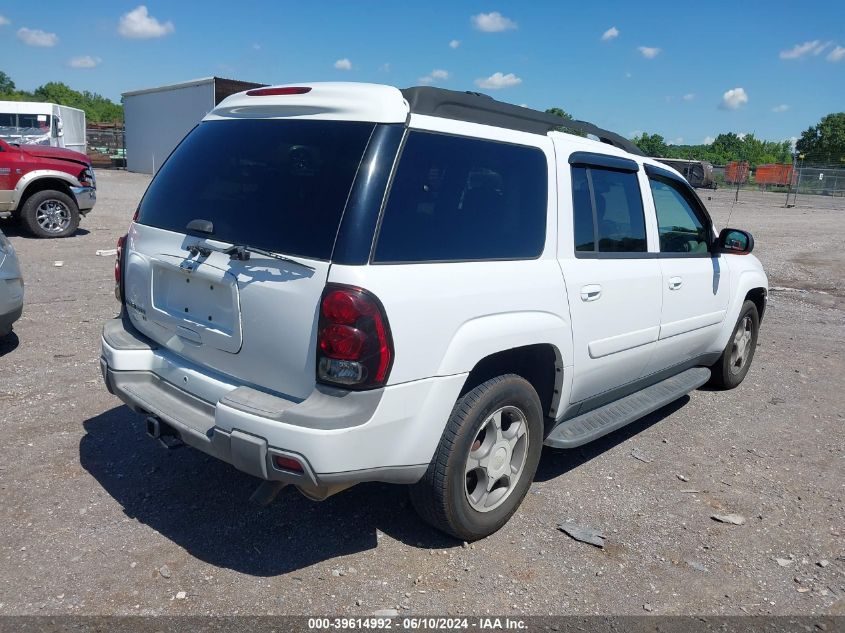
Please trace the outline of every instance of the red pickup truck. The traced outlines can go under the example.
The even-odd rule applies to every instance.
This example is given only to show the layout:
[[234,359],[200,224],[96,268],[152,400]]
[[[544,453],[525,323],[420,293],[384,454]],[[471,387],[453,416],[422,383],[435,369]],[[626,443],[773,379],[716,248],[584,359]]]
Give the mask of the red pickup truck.
[[86,215],[94,206],[96,199],[96,183],[91,163],[86,155],[68,149],[36,145],[19,145],[0,140],[0,215],[9,214],[20,221],[34,236],[46,238],[63,237],[74,234],[79,224],[80,217]]

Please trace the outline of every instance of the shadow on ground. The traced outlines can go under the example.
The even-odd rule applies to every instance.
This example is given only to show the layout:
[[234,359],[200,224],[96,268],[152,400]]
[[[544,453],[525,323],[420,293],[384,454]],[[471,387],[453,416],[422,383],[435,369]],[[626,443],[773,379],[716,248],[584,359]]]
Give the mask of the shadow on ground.
[[[271,576],[292,572],[323,561],[376,548],[378,530],[410,546],[425,548],[457,547],[460,543],[424,524],[411,508],[404,487],[375,483],[358,485],[319,504],[305,499],[293,488],[285,488],[270,507],[258,507],[248,500],[260,481],[189,447],[167,450],[144,434],[142,418],[121,405],[86,421],[79,448],[81,464],[122,507],[126,515],[144,523],[204,562],[254,576]],[[687,398],[585,447],[568,451],[546,450],[535,479],[543,482],[567,473],[674,412]]]
[[377,529],[411,546],[430,548],[452,547],[461,544],[421,522],[412,511],[404,487],[376,483],[359,485],[319,504],[306,499],[291,487],[282,490],[275,502],[266,508],[252,504],[248,499],[260,481],[189,447],[167,450],[143,434],[143,418],[122,405],[86,421],[79,448],[81,464],[123,508],[125,514],[147,525],[203,561],[250,575],[271,576],[291,572],[327,560],[377,547]]
[[606,436],[578,448],[565,450],[545,448],[534,481],[544,482],[559,477],[599,456],[603,453],[626,441],[637,434],[670,416],[687,404],[691,398],[687,395],[670,404]]
[[[10,218],[0,219],[0,228],[7,237],[20,237],[26,239],[36,240],[43,239],[35,236],[26,230],[21,223]],[[75,237],[79,237],[90,234],[89,230],[79,227],[73,234],[61,239],[71,239]]]
[[20,342],[19,338],[14,331],[5,336],[0,336],[0,358],[12,352],[19,346]]

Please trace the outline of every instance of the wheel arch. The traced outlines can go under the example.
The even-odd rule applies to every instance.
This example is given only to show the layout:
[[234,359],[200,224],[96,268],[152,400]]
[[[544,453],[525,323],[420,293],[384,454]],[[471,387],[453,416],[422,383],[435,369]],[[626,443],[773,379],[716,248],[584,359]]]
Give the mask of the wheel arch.
[[750,300],[754,302],[757,308],[759,319],[762,323],[767,304],[767,289],[763,287],[757,287],[749,290],[745,296],[745,300]]
[[469,373],[460,392],[460,397],[493,377],[509,374],[515,374],[529,382],[538,394],[545,417],[544,424],[548,428],[559,412],[563,388],[564,366],[559,349],[551,343],[536,343],[499,351],[479,360]]
[[[765,311],[766,299],[768,291],[768,279],[762,270],[751,269],[740,272],[736,278],[735,285],[732,289],[732,298],[725,317],[721,334],[715,348],[721,350],[727,345],[743,305],[747,299],[754,301],[757,306],[760,317]],[[759,311],[762,304],[763,312]]]
[[76,203],[76,199],[70,187],[79,186],[79,181],[66,173],[52,170],[37,170],[24,175],[17,184],[13,198],[13,207],[18,214],[28,198],[39,191],[52,190],[59,191],[67,195]]
[[468,321],[461,326],[452,338],[438,370],[438,375],[468,374],[462,394],[488,379],[506,373],[514,373],[528,380],[537,391],[546,414],[553,419],[558,411],[563,392],[564,368],[572,364],[572,337],[569,323],[556,314],[538,311],[520,311],[482,316]]

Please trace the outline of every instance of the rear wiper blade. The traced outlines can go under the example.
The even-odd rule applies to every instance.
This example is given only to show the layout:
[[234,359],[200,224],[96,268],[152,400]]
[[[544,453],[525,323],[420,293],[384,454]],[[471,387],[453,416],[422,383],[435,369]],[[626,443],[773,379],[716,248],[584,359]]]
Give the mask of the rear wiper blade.
[[235,245],[222,251],[223,254],[229,255],[231,259],[242,261],[246,261],[250,259],[250,254],[253,253],[261,255],[297,265],[311,270],[315,270],[315,268],[299,261],[271,251],[247,245]]

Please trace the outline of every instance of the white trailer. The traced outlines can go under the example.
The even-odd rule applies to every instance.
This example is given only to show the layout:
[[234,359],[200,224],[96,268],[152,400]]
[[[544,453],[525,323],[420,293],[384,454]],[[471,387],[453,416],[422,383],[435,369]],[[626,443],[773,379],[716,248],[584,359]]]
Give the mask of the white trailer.
[[0,101],[0,138],[10,143],[33,145],[46,145],[65,148],[85,153],[87,149],[86,138],[86,116],[84,110],[51,103],[35,102]]
[[125,120],[127,167],[129,171],[154,174],[186,134],[210,111],[225,98],[238,92],[266,85],[256,83],[212,77],[122,93],[124,108]]

